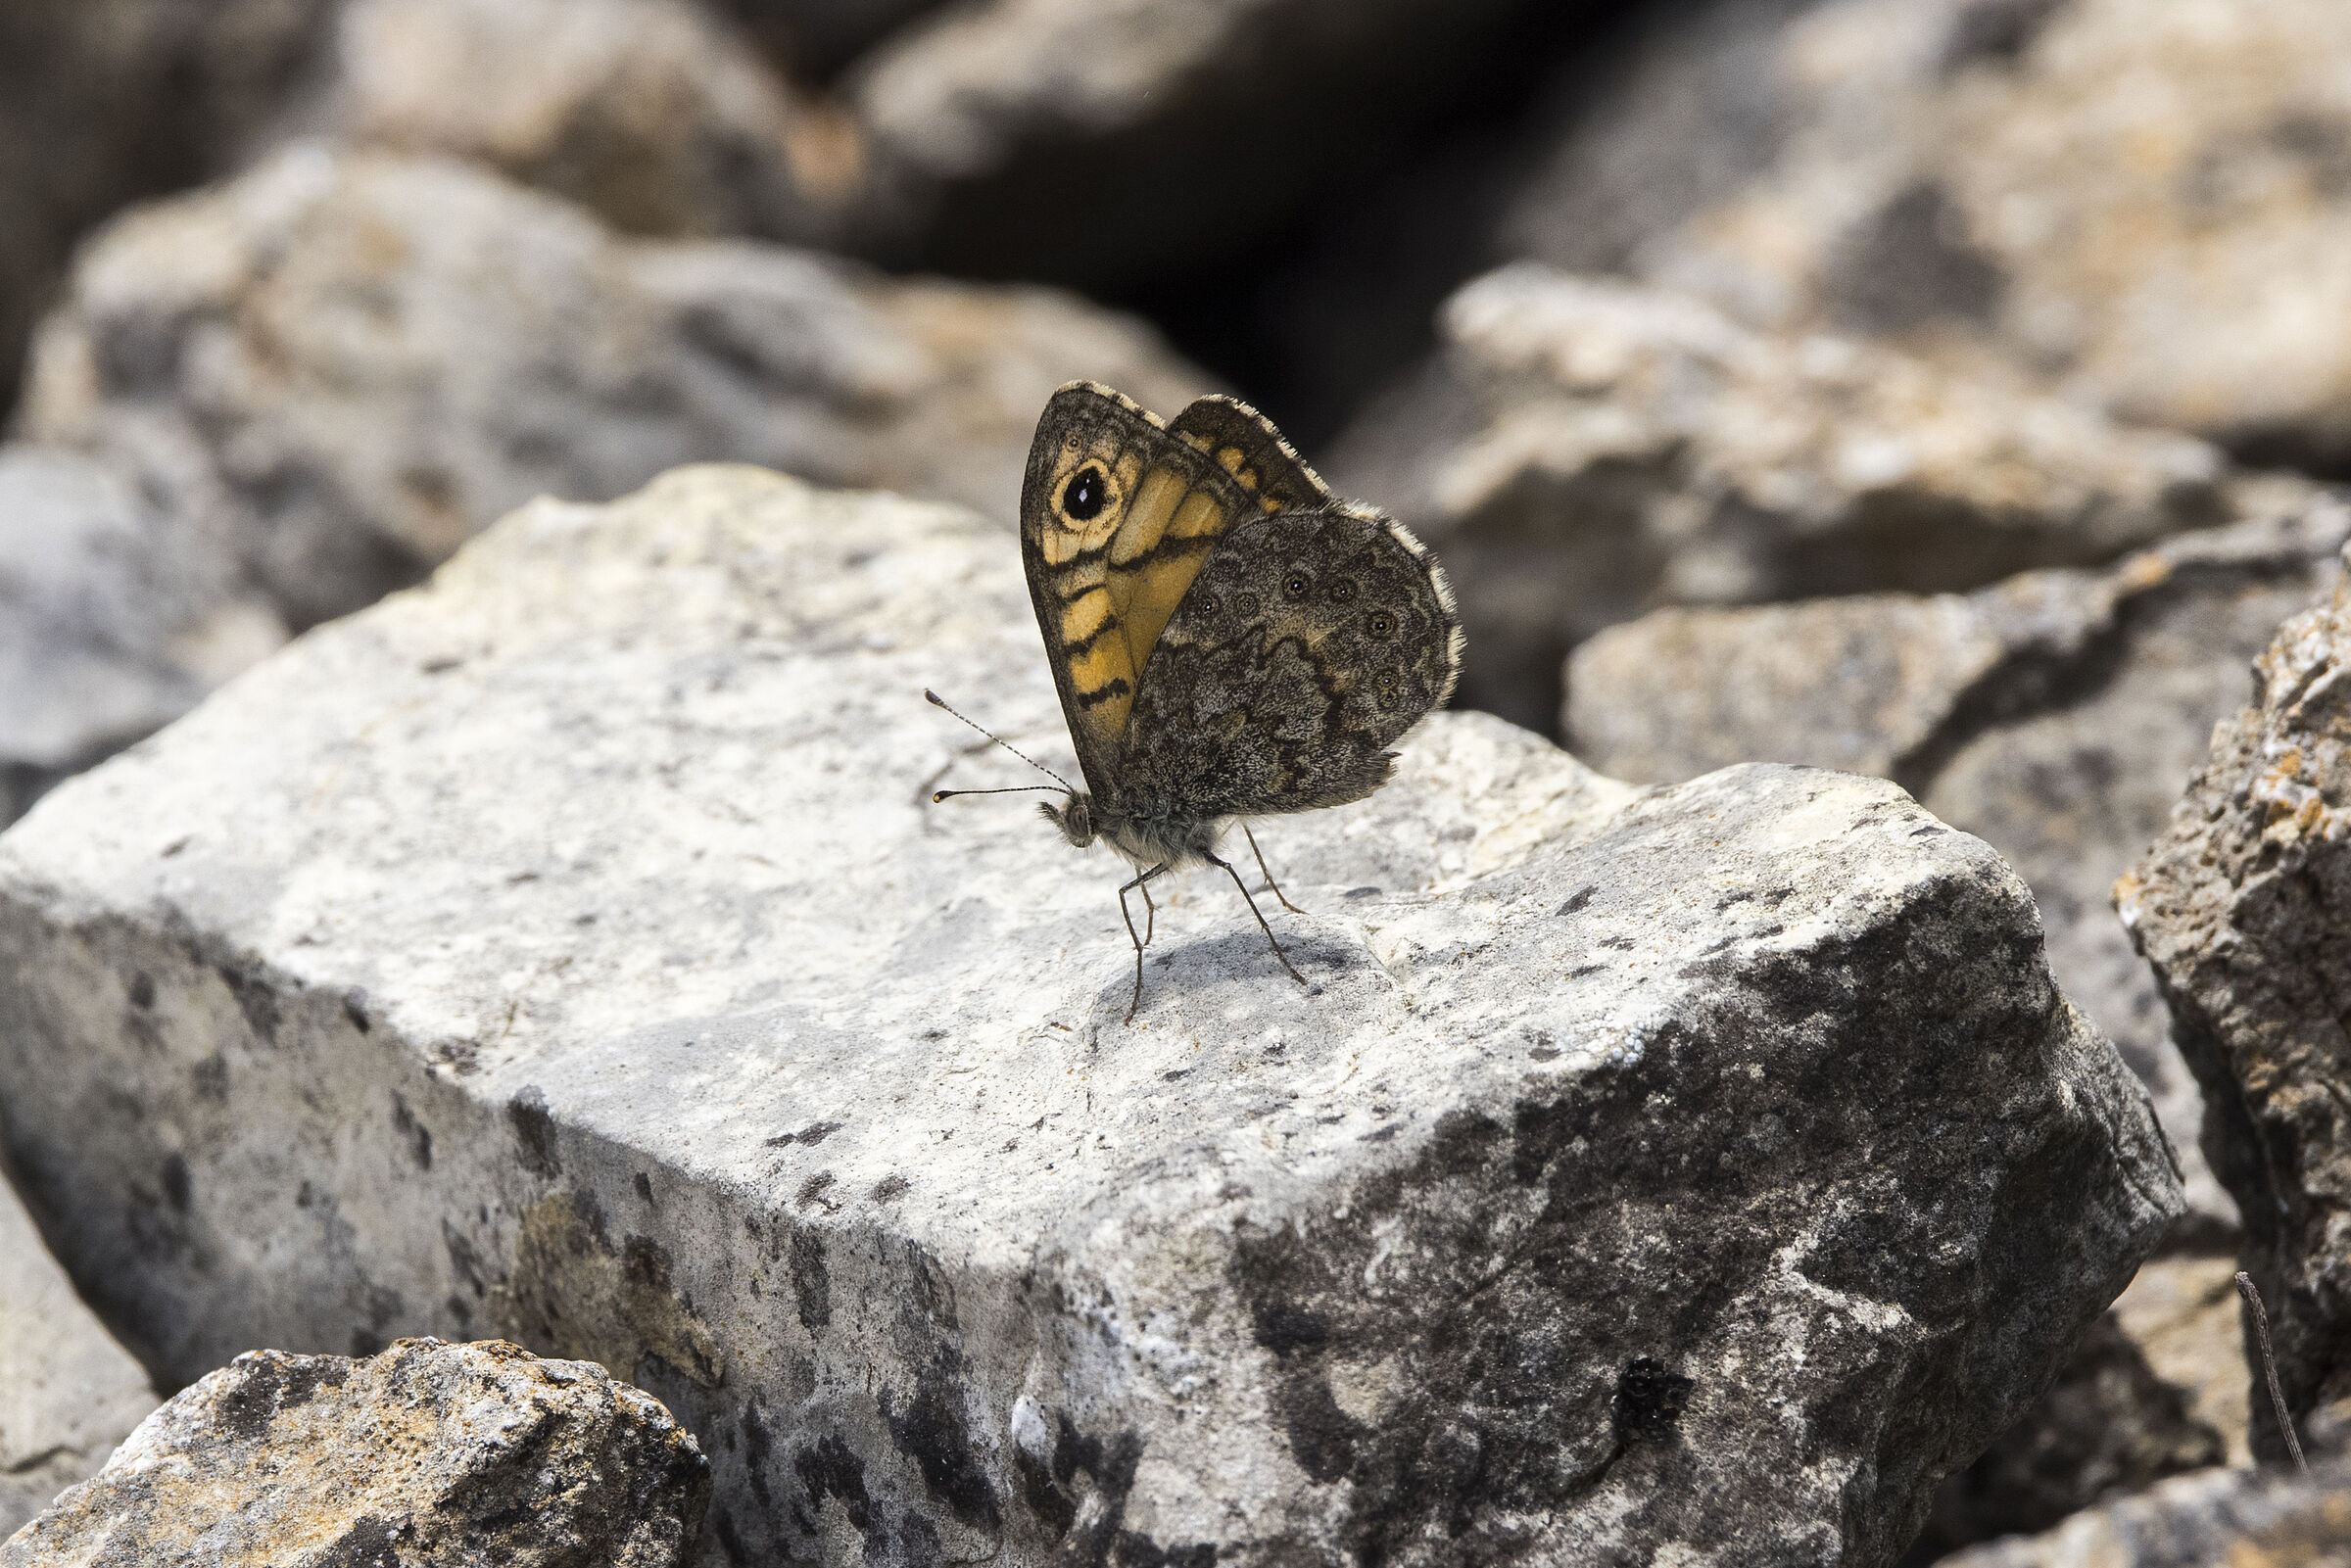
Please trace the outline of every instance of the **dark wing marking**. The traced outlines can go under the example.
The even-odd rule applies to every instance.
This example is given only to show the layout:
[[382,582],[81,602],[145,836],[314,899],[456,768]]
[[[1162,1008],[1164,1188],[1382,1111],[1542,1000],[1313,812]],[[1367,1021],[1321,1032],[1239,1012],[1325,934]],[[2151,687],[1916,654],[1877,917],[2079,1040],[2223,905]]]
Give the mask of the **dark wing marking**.
[[1260,517],[1235,524],[1209,556],[1143,675],[1127,760],[1130,800],[1190,819],[1295,812],[1361,799],[1387,781],[1394,761],[1386,747],[1450,695],[1459,672],[1460,625],[1442,571],[1409,531],[1385,516],[1350,507]]
[[1255,496],[1263,512],[1321,510],[1334,500],[1319,477],[1306,464],[1271,421],[1245,403],[1222,395],[1197,400],[1168,423],[1170,431],[1210,454]]

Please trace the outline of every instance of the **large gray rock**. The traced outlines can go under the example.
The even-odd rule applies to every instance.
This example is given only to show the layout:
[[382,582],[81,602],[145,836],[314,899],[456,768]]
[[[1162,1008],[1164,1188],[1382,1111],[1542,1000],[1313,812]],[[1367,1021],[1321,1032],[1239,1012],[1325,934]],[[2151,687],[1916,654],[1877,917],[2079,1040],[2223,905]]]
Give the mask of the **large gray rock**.
[[2044,1535],[2013,1538],[1949,1555],[1938,1568],[2265,1568],[2269,1565],[2332,1565],[2351,1553],[2351,1473],[2335,1464],[2305,1480],[2289,1472],[2242,1468],[2209,1471],[2165,1482],[2144,1493],[2073,1517]]
[[0,1181],[0,1542],[48,1505],[58,1493],[95,1473],[107,1457],[158,1402],[145,1371],[88,1310],[46,1247],[11,1185]]
[[241,589],[237,560],[224,542],[202,539],[144,505],[123,479],[82,456],[20,445],[0,448],[0,826],[14,819],[44,787],[175,719],[214,687],[277,647],[286,632],[268,605]]
[[171,1376],[194,1375],[247,1344],[366,1350],[404,1332],[501,1333],[642,1383],[699,1435],[716,1467],[712,1534],[736,1560],[1281,1563],[1636,1560],[1884,1562],[1916,1528],[1935,1484],[2011,1423],[2182,1210],[2177,1180],[2141,1089],[2047,978],[2030,893],[1993,853],[1876,780],[1767,766],[1641,792],[1487,715],[1436,715],[1377,796],[1259,833],[1302,917],[1271,911],[1311,989],[1284,977],[1227,885],[1191,878],[1164,899],[1139,1016],[1125,1025],[1131,964],[1106,866],[1075,857],[1019,804],[927,801],[941,782],[1021,784],[1026,770],[921,701],[935,685],[1066,771],[1059,721],[1010,538],[970,513],[731,469],[689,469],[610,507],[535,503],[473,544],[425,588],[306,636],[148,744],[58,788],[0,842],[0,1109],[10,1152],[77,1272]]
[[1663,610],[1592,639],[1569,661],[1564,728],[1576,752],[1607,772],[1646,783],[1687,779],[1738,760],[1792,761],[1878,774],[1897,781],[1939,816],[1992,842],[2032,884],[2044,919],[2051,970],[2151,1086],[2173,1140],[2188,1153],[2188,1189],[2207,1243],[2234,1222],[2234,1205],[2193,1152],[2203,1120],[2202,1097],[2170,1039],[2170,1017],[2108,902],[2114,880],[2161,831],[2218,722],[2242,703],[2248,663],[2281,621],[2330,591],[2340,572],[2336,553],[2351,534],[2351,508],[2332,498],[2281,487],[2287,510],[2231,528],[2187,535],[2102,571],[2033,572],[1970,595],[1874,595],[1731,610]]
[[15,0],[0,8],[0,416],[13,402],[28,333],[53,297],[76,238],[128,200],[192,183],[227,167],[275,111],[279,95],[313,51],[335,0]]
[[1844,338],[1751,332],[1695,297],[1518,263],[1476,280],[1446,305],[1440,358],[1424,377],[1368,413],[1331,454],[1341,488],[1384,499],[1445,551],[1463,595],[1469,638],[1463,689],[1468,701],[1541,728],[1557,712],[1559,660],[1582,638],[1662,603],[1734,603],[1863,591],[1967,589],[2030,567],[2091,563],[2229,512],[2228,466],[2214,448],[2176,434],[2134,431],[1998,381],[1951,375],[1902,355]]
[[448,1345],[430,1339],[403,1341],[368,1360],[264,1351],[243,1354],[176,1396],[142,1423],[92,1481],[75,1488],[0,1548],[0,1568],[148,1568],[168,1562],[226,1568],[325,1568],[395,1563],[498,1564],[514,1568],[676,1568],[694,1543],[709,1494],[709,1463],[657,1401],[588,1364],[536,1358],[508,1343]]
[[768,65],[750,38],[694,0],[350,0],[339,16],[331,68],[288,116],[301,130],[351,142],[477,160],[515,179],[578,201],[624,233],[672,236],[750,235],[836,246],[848,237],[865,191],[864,140],[847,115],[793,87]]
[[[2339,585],[2331,600],[2287,620],[2256,663],[2252,701],[2214,730],[2209,753],[2160,837],[2115,888],[2116,905],[2173,1012],[2176,1038],[2209,1098],[2203,1150],[2244,1213],[2243,1260],[2271,1308],[2280,1384],[2291,1415],[2322,1446],[2342,1446],[2351,1411],[2351,1136],[2335,1107],[2350,1089],[2341,998],[2351,980],[2351,930],[2343,915],[2351,888],[2351,603]],[[2254,1451],[2276,1458],[2283,1447],[2265,1399],[2253,1400]]]
[[539,494],[603,499],[690,457],[746,457],[835,483],[884,486],[958,499],[1009,517],[1036,413],[1053,387],[1080,375],[1113,381],[1154,407],[1177,406],[1207,386],[1139,323],[1046,291],[888,280],[808,254],[744,244],[619,242],[580,210],[448,161],[332,152],[309,144],[287,151],[231,183],[125,216],[83,254],[67,304],[44,327],[23,420],[36,440],[96,453],[138,480],[181,526],[232,541],[249,576],[297,627],[349,611],[414,578],[494,517]]
[[2341,466],[2351,448],[2351,40],[2337,0],[1730,0],[1709,7],[1670,8],[1582,96],[1505,227],[1504,252],[1699,291],[1755,321],[1884,334],[1952,365],[2013,362],[2128,420],[2193,430],[2241,449]]

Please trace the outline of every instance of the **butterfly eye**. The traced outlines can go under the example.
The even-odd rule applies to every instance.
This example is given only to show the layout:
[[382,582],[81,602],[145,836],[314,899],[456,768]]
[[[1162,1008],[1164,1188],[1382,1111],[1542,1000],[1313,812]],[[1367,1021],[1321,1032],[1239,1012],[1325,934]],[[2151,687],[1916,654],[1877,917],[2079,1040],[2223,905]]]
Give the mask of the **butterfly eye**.
[[1100,469],[1089,464],[1073,476],[1066,487],[1062,499],[1062,508],[1069,517],[1081,522],[1091,520],[1101,512],[1107,500],[1106,477]]
[[1283,589],[1286,597],[1293,600],[1303,599],[1307,594],[1310,585],[1304,573],[1292,571],[1284,580]]
[[1356,585],[1350,580],[1342,578],[1333,582],[1325,592],[1330,601],[1343,604],[1352,601],[1357,593]]
[[1400,678],[1398,672],[1391,668],[1377,673],[1373,680],[1373,687],[1379,697],[1384,700],[1394,698],[1400,687]]
[[1366,626],[1368,635],[1374,638],[1383,639],[1392,635],[1395,628],[1394,617],[1386,610],[1374,610],[1367,617]]

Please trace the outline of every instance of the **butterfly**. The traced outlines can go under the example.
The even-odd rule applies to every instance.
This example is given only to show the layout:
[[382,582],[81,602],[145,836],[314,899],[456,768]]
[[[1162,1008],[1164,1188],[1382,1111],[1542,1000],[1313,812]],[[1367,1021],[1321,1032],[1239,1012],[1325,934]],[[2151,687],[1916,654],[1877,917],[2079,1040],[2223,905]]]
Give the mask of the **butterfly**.
[[[1392,776],[1390,744],[1453,692],[1463,641],[1453,595],[1440,565],[1402,524],[1367,506],[1335,498],[1266,418],[1237,399],[1203,397],[1166,423],[1108,387],[1078,381],[1049,399],[1032,444],[1021,499],[1021,551],[1030,593],[1086,789],[1053,776],[1065,800],[1040,808],[1073,847],[1104,841],[1137,870],[1118,893],[1136,961],[1128,1022],[1142,998],[1143,956],[1156,925],[1150,882],[1181,867],[1214,866],[1231,877],[1286,972],[1304,983],[1235,868],[1217,852],[1227,830],[1240,822],[1268,884],[1288,910],[1245,819],[1345,804],[1368,796]],[[1137,934],[1126,895],[1141,892],[1147,927]],[[938,790],[936,799],[1002,791]]]

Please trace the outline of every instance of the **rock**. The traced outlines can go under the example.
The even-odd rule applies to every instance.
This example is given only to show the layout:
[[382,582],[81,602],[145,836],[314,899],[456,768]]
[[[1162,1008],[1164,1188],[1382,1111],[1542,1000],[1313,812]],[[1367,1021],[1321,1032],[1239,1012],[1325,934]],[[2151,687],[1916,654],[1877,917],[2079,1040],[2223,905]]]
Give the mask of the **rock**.
[[751,244],[618,242],[579,210],[450,162],[294,148],[227,185],[139,212],[113,225],[80,260],[67,305],[45,325],[23,419],[33,439],[96,454],[137,479],[182,526],[231,541],[248,576],[297,628],[349,611],[416,577],[484,524],[537,494],[602,499],[691,457],[748,457],[839,484],[879,485],[961,499],[1010,519],[1037,408],[1055,386],[1080,375],[1110,379],[1155,406],[1176,406],[1207,386],[1140,324],[1044,291],[885,280],[840,261]]
[[2232,1469],[2208,1471],[2168,1481],[2145,1493],[2074,1517],[2044,1535],[2011,1539],[1972,1548],[1943,1559],[1941,1568],[2207,1568],[2213,1564],[2319,1564],[2339,1561],[2351,1542],[2351,1475],[2340,1466],[2328,1466],[2308,1481],[2278,1470]]
[[[2243,1264],[2259,1284],[2274,1325],[2279,1374],[2290,1413],[2319,1446],[2335,1446],[2351,1413],[2351,1257],[2341,1239],[2351,1221],[2351,1141],[2330,1105],[2342,1089],[2345,1053],[2340,1008],[2348,935],[2340,913],[2351,869],[2351,816],[2343,807],[2351,772],[2351,712],[2345,709],[2343,666],[2351,652],[2351,604],[2338,585],[2332,599],[2286,620],[2255,664],[2252,702],[2213,730],[2210,752],[2153,845],[2115,888],[2116,906],[2173,1013],[2175,1036],[2209,1099],[2203,1151],[2244,1213]],[[2253,1451],[2276,1459],[2282,1446],[2266,1399],[2253,1400]]]
[[2226,1463],[2241,1467],[2252,1462],[2247,1440],[2249,1381],[2232,1257],[2174,1253],[2149,1259],[2111,1309],[2113,1315],[2158,1378],[2184,1394],[2188,1418],[2220,1434],[2227,1445]]
[[1464,699],[1534,727],[1549,728],[1559,696],[1549,674],[1577,641],[1662,603],[1732,603],[1877,590],[1929,591],[1972,588],[2025,568],[2102,562],[2131,547],[2229,514],[2228,466],[2212,448],[2178,435],[2119,429],[2096,416],[1993,381],[1951,376],[1907,356],[1847,339],[1751,332],[1692,297],[1520,263],[1477,279],[1445,307],[1441,359],[1427,376],[1366,416],[1329,463],[1343,489],[1387,499],[1446,554],[1468,614]]
[[2113,879],[2163,828],[2216,723],[2243,700],[2246,664],[2280,620],[2327,593],[2339,577],[2336,553],[2351,534],[2351,506],[2305,492],[2279,512],[2232,527],[2184,535],[2101,572],[2031,572],[1971,595],[1876,595],[1742,609],[1665,610],[1593,638],[1570,659],[1564,728],[1579,755],[1610,773],[1646,783],[1683,780],[1741,759],[1799,762],[1883,775],[1900,784],[1940,817],[1993,843],[2032,884],[2046,926],[2051,970],[2149,1084],[2173,1140],[2183,1149],[2196,1228],[2178,1239],[2192,1245],[2226,1244],[2235,1206],[2194,1152],[2204,1102],[2171,1042],[2168,1014],[2108,903]]
[[158,1402],[146,1373],[85,1307],[47,1249],[12,1187],[0,1179],[0,1253],[10,1263],[0,1274],[0,1542],[47,1506],[59,1492],[96,1472],[107,1456]]
[[849,238],[864,185],[863,138],[845,115],[793,88],[767,67],[748,38],[692,0],[353,0],[340,15],[334,69],[327,83],[291,116],[306,132],[408,153],[451,155],[486,163],[511,178],[580,202],[623,233],[676,237],[749,235],[835,246]]
[[0,826],[16,818],[47,785],[156,730],[192,706],[204,693],[282,643],[286,631],[266,605],[238,594],[234,556],[211,549],[142,504],[120,479],[85,457],[24,446],[0,447]]
[[24,347],[36,316],[49,306],[76,238],[128,200],[200,181],[227,166],[274,111],[277,97],[314,48],[332,0],[18,0],[0,9],[0,408],[3,414],[14,400]]
[[2111,1311],[2093,1324],[2057,1379],[2014,1427],[1939,1491],[1926,1528],[1904,1560],[1932,1562],[1962,1545],[2012,1534],[2043,1530],[2103,1498],[2137,1492],[2166,1477],[2221,1464],[2228,1448],[2221,1434],[2189,1416],[2182,1391],[2159,1376]]
[[1129,294],[1199,270],[1263,242],[1295,233],[1303,204],[1343,170],[1357,169],[1409,133],[1415,117],[1483,64],[1482,50],[1525,5],[1512,0],[1167,0],[1147,5],[1103,5],[1091,0],[977,0],[936,9],[876,46],[844,76],[840,91],[865,134],[880,215],[927,264],[956,274],[1043,278],[1096,292]]
[[614,1568],[669,1568],[684,1561],[709,1498],[709,1463],[657,1401],[584,1362],[539,1359],[502,1341],[463,1345],[405,1339],[369,1360],[255,1351],[205,1377],[147,1417],[95,1479],[75,1488],[0,1549],[0,1568],[139,1568],[166,1561],[236,1565],[494,1562],[527,1568],[609,1563]]
[[1183,878],[1162,903],[1140,1015],[1124,1025],[1132,967],[1105,865],[1074,856],[1017,802],[928,803],[939,784],[1021,784],[1028,770],[921,701],[934,685],[1049,764],[1070,768],[1011,539],[968,511],[704,467],[604,508],[540,501],[478,540],[421,590],[310,633],[146,745],[57,788],[0,841],[0,1124],[37,1212],[158,1366],[185,1377],[248,1343],[354,1347],[437,1328],[597,1360],[664,1400],[714,1461],[713,1547],[738,1560],[1390,1562],[1643,1560],[1674,1542],[1687,1561],[1886,1560],[1918,1527],[1935,1484],[2010,1425],[2181,1212],[2179,1186],[2141,1089],[2046,977],[2031,896],[1995,854],[1876,780],[1767,766],[1638,791],[1484,714],[1432,716],[1387,788],[1357,806],[1270,823],[1260,838],[1303,917],[1267,907],[1313,990],[1284,977],[1228,885]]
[[2332,0],[1866,0],[1826,6],[1769,1],[1665,13],[1576,106],[1504,227],[1505,252],[1700,291],[1756,322],[1868,332],[1959,367],[1991,359],[2023,367],[2125,420],[2193,430],[2254,456],[2340,467],[2351,451],[2351,38]]

